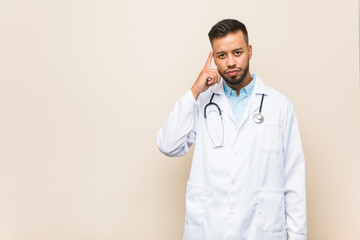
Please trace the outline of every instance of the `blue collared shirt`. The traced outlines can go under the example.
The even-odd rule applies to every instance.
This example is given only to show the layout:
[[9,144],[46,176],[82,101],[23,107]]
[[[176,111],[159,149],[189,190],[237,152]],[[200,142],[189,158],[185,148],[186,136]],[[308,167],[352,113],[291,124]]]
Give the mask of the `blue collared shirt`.
[[224,85],[224,92],[227,97],[228,101],[230,105],[235,118],[237,124],[239,124],[248,102],[253,91],[256,79],[256,75],[254,74],[250,74],[253,79],[249,84],[240,90],[239,96],[237,96],[236,91],[227,85],[225,81],[224,82],[223,87]]

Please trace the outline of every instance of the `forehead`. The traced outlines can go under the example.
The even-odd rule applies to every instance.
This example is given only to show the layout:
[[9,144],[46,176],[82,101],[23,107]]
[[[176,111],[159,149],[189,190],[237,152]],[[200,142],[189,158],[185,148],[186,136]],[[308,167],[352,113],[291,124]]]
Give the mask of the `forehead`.
[[225,36],[213,39],[212,45],[214,53],[221,51],[232,51],[232,50],[240,48],[247,49],[247,45],[242,32],[238,31],[234,33],[229,33]]

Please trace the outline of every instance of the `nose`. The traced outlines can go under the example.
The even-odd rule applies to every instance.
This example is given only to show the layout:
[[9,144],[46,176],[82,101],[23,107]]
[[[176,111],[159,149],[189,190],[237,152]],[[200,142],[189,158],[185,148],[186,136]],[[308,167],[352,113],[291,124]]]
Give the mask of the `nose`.
[[227,64],[228,68],[231,68],[236,66],[235,60],[233,56],[229,55],[227,59]]

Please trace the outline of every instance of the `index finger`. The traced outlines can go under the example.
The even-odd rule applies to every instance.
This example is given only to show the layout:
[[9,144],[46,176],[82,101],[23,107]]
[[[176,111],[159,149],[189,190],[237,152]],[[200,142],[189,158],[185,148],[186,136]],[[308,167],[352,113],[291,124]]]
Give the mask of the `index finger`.
[[212,49],[209,54],[209,56],[206,62],[205,67],[205,68],[209,69],[211,65],[211,64],[213,53]]

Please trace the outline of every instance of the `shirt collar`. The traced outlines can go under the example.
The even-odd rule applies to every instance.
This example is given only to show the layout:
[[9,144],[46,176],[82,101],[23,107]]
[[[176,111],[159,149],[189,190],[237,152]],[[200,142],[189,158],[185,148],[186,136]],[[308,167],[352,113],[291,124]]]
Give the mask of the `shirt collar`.
[[224,80],[223,82],[224,94],[228,97],[230,97],[232,95],[236,95],[236,91],[234,90],[229,86],[227,84]]
[[[256,77],[253,73],[251,77],[253,78],[251,82],[246,86],[240,90],[239,97],[243,96],[244,97],[249,97],[253,91],[256,80]],[[237,96],[236,91],[229,86],[228,85],[224,80],[224,85],[223,83],[224,88],[224,92],[227,97],[233,96]]]

